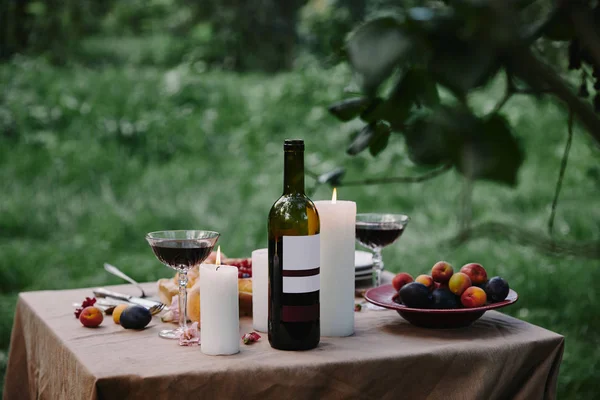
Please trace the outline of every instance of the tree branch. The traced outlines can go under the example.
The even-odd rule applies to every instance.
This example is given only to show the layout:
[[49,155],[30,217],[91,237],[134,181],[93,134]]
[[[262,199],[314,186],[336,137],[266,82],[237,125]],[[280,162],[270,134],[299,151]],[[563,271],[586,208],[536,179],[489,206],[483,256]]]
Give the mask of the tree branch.
[[588,259],[600,259],[600,241],[584,242],[557,241],[550,238],[544,237],[536,233],[519,227],[497,222],[486,222],[472,227],[466,231],[462,231],[442,244],[452,247],[460,246],[472,239],[478,239],[483,237],[508,240],[519,245],[529,246],[551,255],[560,256],[571,256]]
[[600,147],[600,120],[588,103],[582,101],[552,69],[548,65],[537,58],[526,48],[520,48],[512,53],[512,57],[510,61],[512,70],[534,87],[542,87],[546,88],[554,95],[563,101],[573,112],[586,128],[586,131],[596,143]]
[[450,170],[453,167],[450,165],[445,165],[437,169],[419,176],[409,177],[402,177],[380,178],[368,179],[362,180],[341,182],[337,187],[346,186],[374,185],[380,184],[399,183],[416,183],[425,181],[436,177]]
[[560,170],[558,179],[552,204],[550,217],[548,223],[548,232],[551,237],[553,233],[554,222],[558,200],[562,185],[567,164],[573,136],[573,113],[570,109],[569,113],[568,126],[568,134],[567,141],[561,162]]

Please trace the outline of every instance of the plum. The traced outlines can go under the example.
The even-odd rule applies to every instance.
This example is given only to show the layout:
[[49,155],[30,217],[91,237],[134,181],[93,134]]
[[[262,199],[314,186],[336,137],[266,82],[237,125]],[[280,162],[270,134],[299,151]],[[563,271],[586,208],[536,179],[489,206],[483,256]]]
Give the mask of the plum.
[[429,308],[431,301],[430,292],[428,288],[421,283],[416,282],[412,282],[405,285],[401,288],[399,292],[399,296],[403,304],[411,308]]
[[441,309],[449,309],[458,308],[460,304],[457,296],[452,293],[449,289],[445,288],[440,288],[434,290],[432,294],[432,308]]
[[149,310],[144,307],[136,305],[128,307],[122,311],[120,318],[120,323],[123,328],[128,329],[143,329],[149,324],[152,319],[152,315]]
[[509,286],[506,280],[498,276],[497,276],[490,279],[487,283],[485,290],[488,300],[492,302],[499,302],[504,300],[508,296],[509,290]]

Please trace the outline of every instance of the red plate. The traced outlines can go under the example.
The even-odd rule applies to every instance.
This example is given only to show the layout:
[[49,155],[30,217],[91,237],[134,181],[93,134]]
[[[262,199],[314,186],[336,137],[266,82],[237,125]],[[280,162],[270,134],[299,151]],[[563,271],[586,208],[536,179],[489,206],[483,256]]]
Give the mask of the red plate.
[[446,309],[422,309],[410,308],[393,301],[398,294],[390,283],[379,287],[369,289],[364,296],[367,301],[376,305],[389,309],[396,310],[404,319],[417,326],[428,328],[440,329],[447,328],[458,328],[468,326],[483,315],[485,311],[504,307],[514,303],[518,300],[518,295],[515,291],[511,289],[506,299],[500,302],[488,304],[484,306],[472,308]]

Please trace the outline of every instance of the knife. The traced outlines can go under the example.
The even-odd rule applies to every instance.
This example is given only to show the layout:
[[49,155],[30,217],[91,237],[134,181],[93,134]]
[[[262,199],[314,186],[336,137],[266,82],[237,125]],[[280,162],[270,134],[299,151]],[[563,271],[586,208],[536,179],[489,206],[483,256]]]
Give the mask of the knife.
[[94,295],[99,298],[106,298],[106,297],[124,301],[143,306],[147,308],[158,305],[162,303],[129,295],[110,291],[103,288],[98,288],[93,291]]

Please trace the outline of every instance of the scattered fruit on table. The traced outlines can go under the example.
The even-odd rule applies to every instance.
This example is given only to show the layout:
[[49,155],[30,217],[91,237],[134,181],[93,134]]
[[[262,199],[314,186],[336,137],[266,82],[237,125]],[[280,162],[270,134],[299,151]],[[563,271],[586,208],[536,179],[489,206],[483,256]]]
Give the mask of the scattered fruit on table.
[[398,291],[405,285],[414,281],[413,277],[410,274],[406,273],[399,273],[393,278],[392,283],[393,286],[396,291]]
[[485,287],[485,291],[488,297],[492,302],[496,302],[503,301],[508,296],[509,290],[509,286],[506,280],[502,278],[497,276],[490,279],[487,283]]
[[422,274],[424,275],[419,275],[415,280],[415,282],[417,282],[421,283],[427,287],[432,292],[435,288],[435,283],[432,278],[431,276]]
[[146,327],[150,322],[152,320],[152,316],[149,310],[144,307],[137,305],[132,305],[123,310],[120,317],[120,323],[123,328],[128,329],[142,329]]
[[453,274],[448,283],[448,287],[451,292],[460,297],[464,291],[471,286],[472,286],[470,278],[465,273],[460,272]]
[[121,304],[117,306],[114,309],[112,313],[112,317],[115,324],[120,324],[120,319],[122,312],[129,306],[126,304]]
[[79,308],[78,306],[74,312],[75,318],[79,318],[81,313],[85,307],[92,306],[96,303],[96,299],[94,298],[86,297],[85,300],[84,300]]
[[484,290],[476,286],[471,286],[464,291],[460,297],[462,305],[468,308],[479,307],[485,305],[487,301],[487,296]]
[[354,310],[356,312],[360,312],[362,309],[362,305],[359,303],[355,303]]
[[470,263],[463,266],[460,270],[460,272],[465,273],[470,279],[473,285],[477,285],[484,284],[487,280],[487,273],[484,268],[480,264],[476,263]]
[[416,282],[412,282],[403,286],[398,293],[399,293],[399,298],[402,302],[402,303],[408,307],[415,308],[429,308],[431,302],[430,293],[429,289],[421,283]]
[[432,267],[431,275],[421,274],[413,281],[411,275],[405,272],[398,273],[393,279],[392,284],[397,291],[398,295],[394,297],[394,301],[412,308],[422,308],[447,309],[480,307],[490,303],[500,302],[506,299],[509,292],[509,286],[506,280],[500,277],[493,277],[488,281],[487,272],[480,263],[469,263],[464,265],[459,272],[454,273],[451,265],[445,261],[439,261]]
[[103,312],[98,308],[94,306],[88,306],[83,309],[80,314],[79,319],[83,326],[87,327],[94,328],[98,326],[102,323],[103,319]]
[[247,333],[242,336],[242,341],[247,345],[255,342],[259,340],[262,337],[256,332],[250,332],[252,333]]
[[431,274],[432,277],[435,282],[444,283],[449,281],[454,272],[453,268],[450,264],[445,261],[439,261],[432,267]]

